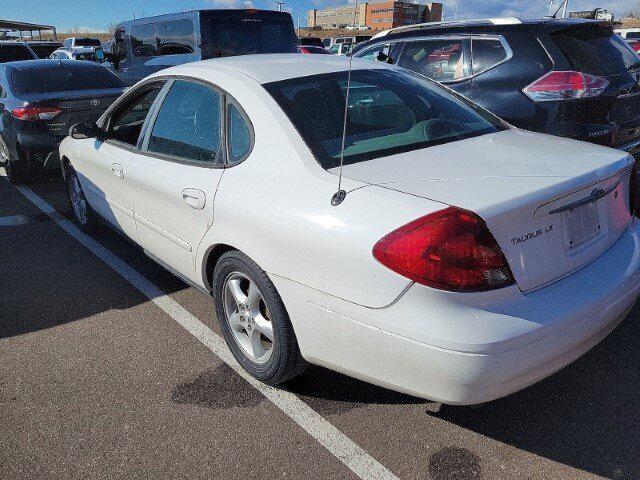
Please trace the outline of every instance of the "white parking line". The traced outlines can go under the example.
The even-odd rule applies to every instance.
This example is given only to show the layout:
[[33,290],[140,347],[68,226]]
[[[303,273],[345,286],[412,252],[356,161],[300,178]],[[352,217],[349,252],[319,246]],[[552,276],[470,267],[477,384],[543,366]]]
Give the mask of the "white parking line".
[[0,217],[0,227],[11,227],[25,225],[31,222],[26,216],[22,215],[12,215],[10,216],[4,216]]
[[58,213],[55,209],[27,187],[17,186],[18,190],[37,207],[49,216],[63,229],[125,279],[196,338],[309,434],[361,479],[378,479],[399,480],[390,471],[294,394],[268,386],[258,381],[245,372],[229,351],[223,339],[200,321],[183,307],[164,293],[150,281],[92,238],[84,234],[71,222]]

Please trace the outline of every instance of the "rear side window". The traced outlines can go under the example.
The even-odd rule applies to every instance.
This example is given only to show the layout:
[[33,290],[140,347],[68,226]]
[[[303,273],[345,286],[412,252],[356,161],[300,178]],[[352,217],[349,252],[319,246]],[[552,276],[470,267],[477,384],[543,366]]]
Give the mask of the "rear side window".
[[17,61],[26,60],[31,60],[35,58],[33,53],[24,45],[0,45],[0,63]]
[[43,66],[41,62],[37,67],[22,67],[13,71],[11,75],[11,84],[15,93],[21,94],[60,92],[97,89],[124,88],[125,84],[119,77],[104,67],[94,64],[82,62],[60,65],[51,61],[51,65]]
[[626,71],[628,67],[638,62],[638,58],[627,42],[611,32],[611,30],[594,28],[590,30],[578,29],[564,31],[551,35],[554,41],[574,70],[581,72],[599,76],[617,75]]
[[439,82],[452,82],[469,77],[471,73],[471,68],[469,56],[470,44],[469,40],[463,39],[449,40],[448,39],[413,42],[407,44],[399,62],[400,66],[416,72]]
[[162,22],[158,24],[157,29],[159,44],[159,55],[190,54],[194,52],[194,29],[193,22],[189,19],[181,19],[172,21]]
[[250,152],[252,141],[251,130],[244,117],[235,105],[231,103],[228,108],[228,139],[229,163],[237,163],[243,160]]
[[640,32],[628,32],[625,38],[630,39],[640,39]]
[[211,88],[202,84],[183,81],[176,81],[164,100],[156,118],[147,148],[151,152],[167,155],[206,164],[214,164],[218,157],[221,135],[221,95]]
[[507,59],[508,55],[502,42],[497,39],[472,39],[472,66],[473,74],[476,75],[492,68]]
[[133,55],[136,57],[147,57],[156,56],[158,53],[157,49],[156,24],[145,24],[143,25],[135,25],[131,27],[131,44]]

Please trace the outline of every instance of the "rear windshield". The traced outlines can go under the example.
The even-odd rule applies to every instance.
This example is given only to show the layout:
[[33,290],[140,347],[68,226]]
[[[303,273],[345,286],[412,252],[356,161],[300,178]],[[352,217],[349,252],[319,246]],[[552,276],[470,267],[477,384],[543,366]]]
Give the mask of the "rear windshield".
[[274,53],[296,53],[297,39],[290,16],[265,16],[243,12],[236,15],[213,15],[205,17],[203,21],[207,24],[206,57],[220,57],[249,54]]
[[628,43],[609,29],[592,28],[591,30],[581,29],[572,29],[554,34],[553,39],[564,55],[574,70],[600,76],[607,76],[625,73],[628,68],[639,61],[637,56]]
[[22,45],[0,45],[0,63],[25,60],[30,60],[34,59],[34,55],[26,46]]
[[99,39],[87,38],[77,38],[75,41],[74,45],[76,46],[91,47],[97,47],[101,46],[101,43]]
[[82,65],[83,62],[76,62],[81,65],[60,65],[56,62],[50,61],[52,65],[44,67],[41,63],[36,67],[22,67],[18,70],[14,70],[11,75],[11,81],[14,92],[18,94],[46,93],[98,89],[122,88],[126,86],[120,78],[106,68],[101,66]]
[[47,58],[62,45],[60,44],[30,44],[31,49],[35,52],[38,57],[45,59]]
[[[353,71],[350,85],[344,156],[344,163],[349,164],[446,143],[495,132],[506,128],[499,120],[487,112],[432,82],[409,71],[375,69]],[[285,112],[322,166],[327,169],[339,166],[343,129],[344,110],[347,81],[347,72],[338,72],[269,83],[264,86]]]

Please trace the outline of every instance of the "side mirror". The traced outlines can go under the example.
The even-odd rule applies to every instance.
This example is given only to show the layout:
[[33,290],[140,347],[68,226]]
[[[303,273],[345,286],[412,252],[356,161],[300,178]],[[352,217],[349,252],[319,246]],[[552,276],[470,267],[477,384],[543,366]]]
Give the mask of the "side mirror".
[[376,57],[376,61],[391,64],[393,64],[393,59],[389,56],[381,52],[380,51]]
[[73,125],[70,129],[69,134],[73,139],[83,140],[82,139],[96,138],[99,139],[102,137],[103,132],[95,123],[91,122],[84,122]]

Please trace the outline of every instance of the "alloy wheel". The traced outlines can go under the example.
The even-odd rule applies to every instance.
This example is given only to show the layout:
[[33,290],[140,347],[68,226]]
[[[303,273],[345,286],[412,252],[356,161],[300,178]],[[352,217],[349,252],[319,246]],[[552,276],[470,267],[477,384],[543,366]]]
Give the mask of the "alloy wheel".
[[75,217],[82,225],[86,225],[88,220],[87,213],[87,202],[76,174],[70,174],[68,182],[69,195],[71,204]]
[[223,290],[225,315],[232,334],[235,341],[242,351],[251,361],[261,364],[266,363],[270,358],[273,350],[274,336],[273,326],[268,308],[267,308],[262,294],[254,281],[244,274],[239,272],[232,272],[226,279]]

